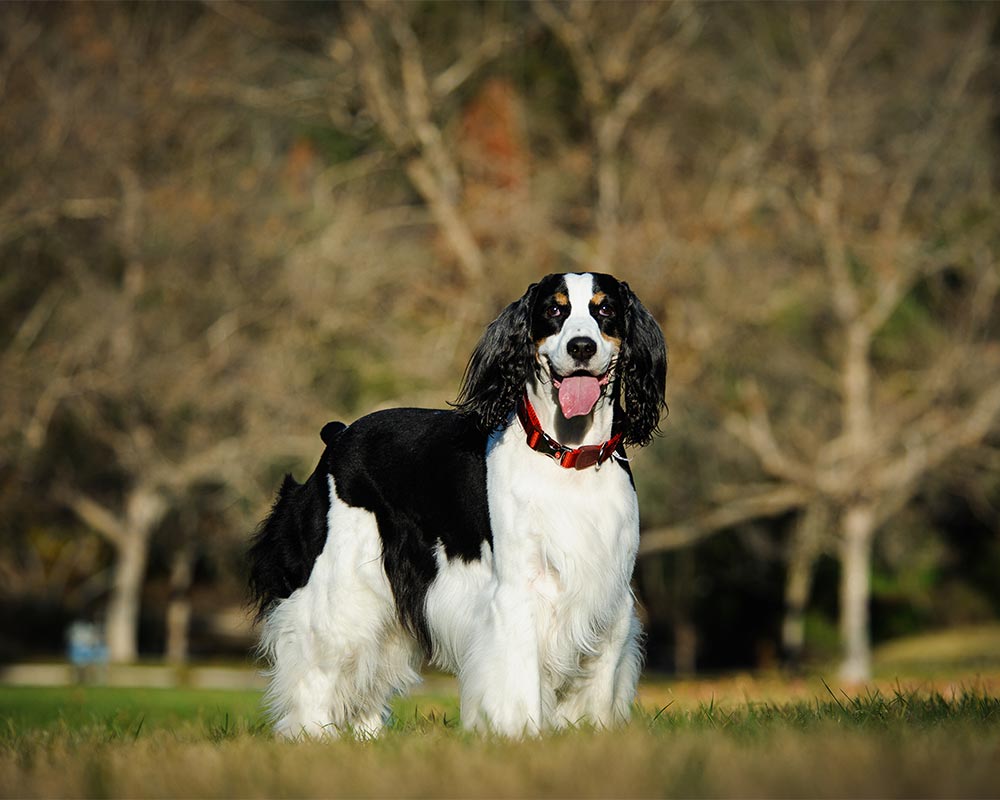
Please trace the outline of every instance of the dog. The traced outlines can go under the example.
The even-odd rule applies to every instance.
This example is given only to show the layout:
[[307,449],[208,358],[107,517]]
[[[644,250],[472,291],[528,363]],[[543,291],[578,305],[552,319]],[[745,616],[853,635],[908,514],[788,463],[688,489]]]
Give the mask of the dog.
[[625,447],[648,445],[665,410],[666,348],[660,328],[626,283],[604,273],[569,273],[544,276],[491,322],[470,358],[456,403],[447,411],[405,408],[374,412],[348,425],[331,421],[320,433],[326,447],[313,474],[301,485],[287,475],[269,515],[255,533],[249,552],[250,592],[262,629],[260,648],[270,666],[267,699],[277,733],[285,737],[336,735],[375,736],[388,720],[389,699],[417,684],[423,661],[458,675],[463,726],[516,737],[581,723],[608,727],[628,720],[642,664],[641,630],[630,585],[639,541],[638,505]]

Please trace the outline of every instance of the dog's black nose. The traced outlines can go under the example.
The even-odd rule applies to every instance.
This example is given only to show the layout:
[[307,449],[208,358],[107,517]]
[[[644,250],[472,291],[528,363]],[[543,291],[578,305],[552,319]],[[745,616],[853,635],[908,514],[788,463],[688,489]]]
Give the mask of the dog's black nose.
[[597,352],[597,345],[595,341],[587,337],[574,337],[567,343],[567,350],[570,356],[578,361],[585,361],[591,358]]

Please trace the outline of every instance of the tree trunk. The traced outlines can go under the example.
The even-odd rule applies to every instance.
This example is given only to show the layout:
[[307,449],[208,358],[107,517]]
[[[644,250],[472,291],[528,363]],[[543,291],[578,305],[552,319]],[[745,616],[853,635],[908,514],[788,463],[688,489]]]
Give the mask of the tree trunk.
[[105,629],[109,661],[113,663],[126,663],[135,661],[138,655],[138,630],[142,587],[145,576],[148,558],[149,540],[157,524],[162,520],[167,508],[163,499],[152,491],[136,490],[131,493],[127,501],[125,534],[118,544],[112,585],[106,613]]
[[802,664],[805,641],[805,614],[812,583],[813,559],[801,557],[796,553],[788,564],[785,587],[785,605],[781,631],[781,645],[783,658],[788,667],[798,669]]
[[814,567],[821,546],[820,541],[830,520],[827,507],[814,501],[802,512],[793,532],[788,554],[784,598],[784,615],[781,634],[782,654],[787,665],[793,668],[801,666],[805,640],[805,615],[812,588]]
[[842,519],[840,609],[840,626],[843,651],[843,659],[840,669],[840,678],[850,682],[861,682],[871,678],[871,652],[869,606],[871,590],[871,570],[872,544],[875,527],[875,515],[873,507],[867,503],[858,503],[847,508]]
[[141,588],[147,562],[148,546],[145,533],[132,529],[118,550],[110,596],[107,604],[105,627],[109,659],[110,663],[126,663],[135,661],[138,653],[137,643]]
[[194,554],[193,549],[190,545],[183,545],[175,552],[171,568],[169,589],[170,593],[166,615],[166,659],[168,663],[179,665],[185,664],[188,659],[191,610],[190,588],[192,583]]
[[697,629],[693,620],[693,612],[695,585],[695,556],[692,548],[686,548],[678,552],[675,561],[675,571],[673,612],[674,634],[674,665],[677,676],[690,676],[695,674],[697,666],[697,652],[698,642]]

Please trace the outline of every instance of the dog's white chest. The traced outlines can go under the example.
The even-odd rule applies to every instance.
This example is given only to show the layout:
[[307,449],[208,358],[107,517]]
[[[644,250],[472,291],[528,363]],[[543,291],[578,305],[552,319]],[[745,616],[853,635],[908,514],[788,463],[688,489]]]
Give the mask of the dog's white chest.
[[544,603],[569,603],[585,614],[588,606],[606,602],[611,594],[627,590],[638,541],[638,517],[635,492],[625,471],[610,461],[599,469],[565,470],[550,459],[524,447],[523,434],[514,425],[500,436],[488,457],[488,490],[497,574],[504,583],[522,586]]

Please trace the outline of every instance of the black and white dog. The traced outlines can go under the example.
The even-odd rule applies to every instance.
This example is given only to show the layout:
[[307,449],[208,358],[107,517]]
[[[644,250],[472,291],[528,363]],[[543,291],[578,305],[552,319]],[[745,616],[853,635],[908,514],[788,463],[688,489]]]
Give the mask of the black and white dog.
[[269,698],[280,735],[376,734],[387,719],[388,699],[417,683],[423,657],[460,677],[463,725],[515,736],[584,721],[605,726],[628,719],[641,667],[641,633],[630,585],[639,539],[637,499],[623,447],[649,443],[665,405],[666,351],[660,328],[626,284],[606,274],[549,274],[491,323],[471,356],[455,410],[393,409],[370,414],[349,425],[331,422],[321,432],[326,448],[313,474],[301,486],[288,476],[250,548],[251,592],[263,622],[262,649],[271,664]]

